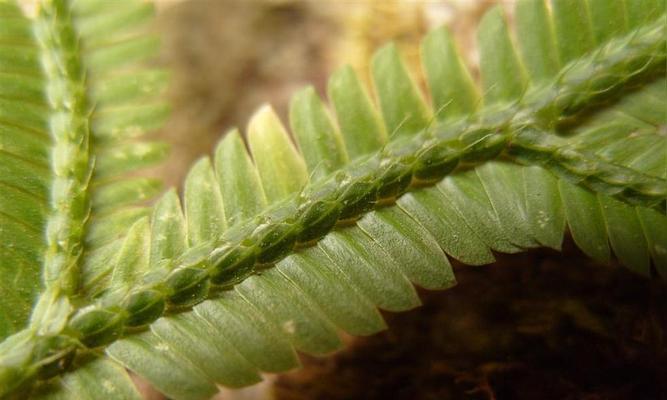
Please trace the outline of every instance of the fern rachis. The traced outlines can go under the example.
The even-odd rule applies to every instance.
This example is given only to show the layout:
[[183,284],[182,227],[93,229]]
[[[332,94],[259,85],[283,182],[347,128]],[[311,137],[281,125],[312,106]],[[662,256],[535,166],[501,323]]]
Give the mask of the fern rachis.
[[[95,1],[47,2],[33,24],[5,0],[0,17],[28,30],[22,32],[41,59],[9,57],[6,69],[30,67],[47,84],[33,97],[49,101],[49,124],[24,111],[21,121],[0,125],[49,132],[53,178],[44,178],[43,186],[51,189],[47,215],[27,222],[47,233],[45,243],[15,260],[35,263],[41,251],[44,288],[26,329],[4,328],[5,341],[0,347],[0,393],[7,395],[33,387],[33,396],[84,396],[82,391],[132,398],[137,396],[121,365],[137,372],[173,398],[205,398],[215,392],[215,382],[238,387],[258,381],[257,371],[282,371],[297,365],[294,349],[320,355],[339,348],[338,329],[363,336],[384,328],[377,307],[398,312],[420,304],[411,282],[427,288],[447,288],[455,282],[446,254],[470,265],[492,262],[492,251],[513,252],[542,245],[559,247],[566,222],[574,238],[586,253],[601,260],[609,257],[609,243],[621,261],[641,273],[650,274],[650,262],[662,277],[667,275],[665,252],[666,147],[663,115],[640,115],[636,104],[664,107],[665,18],[657,3],[639,10],[629,2],[623,25],[608,27],[577,19],[583,6],[593,17],[605,11],[601,4],[555,2],[551,15],[541,1],[523,1],[517,5],[519,44],[524,56],[518,59],[499,8],[489,12],[480,29],[484,107],[478,110],[477,94],[445,30],[434,31],[424,42],[423,59],[436,113],[432,116],[392,46],[380,50],[373,63],[373,75],[382,121],[351,69],[340,70],[330,81],[329,90],[338,125],[311,88],[296,95],[289,116],[299,149],[295,148],[278,118],[265,106],[252,119],[247,132],[252,162],[237,131],[229,133],[218,146],[214,163],[205,158],[194,166],[185,182],[183,211],[175,191],[169,191],[149,210],[131,204],[149,197],[139,186],[156,187],[146,179],[124,187],[119,176],[163,155],[160,145],[128,143],[132,136],[155,125],[165,106],[150,102],[156,73],[120,67],[120,79],[104,84],[113,67],[149,44],[142,34],[125,41],[126,15],[147,16],[145,6],[131,1],[116,11]],[[146,83],[149,106],[129,108],[146,99],[125,81]],[[108,14],[114,39],[108,39],[93,27]],[[87,383],[86,374],[105,376],[113,388]],[[3,177],[3,183],[31,193],[33,182],[10,182]],[[3,202],[1,211],[15,221],[17,211]],[[16,91],[9,85],[0,95],[16,98]],[[14,41],[17,31],[8,29],[1,38]],[[604,144],[604,133],[616,130],[616,134]],[[48,91],[61,90],[65,101]],[[12,241],[2,251],[13,252]]]

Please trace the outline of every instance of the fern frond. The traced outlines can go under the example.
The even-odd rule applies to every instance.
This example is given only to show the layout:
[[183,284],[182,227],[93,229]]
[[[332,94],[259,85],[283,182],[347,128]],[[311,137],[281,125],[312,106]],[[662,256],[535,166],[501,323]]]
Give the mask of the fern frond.
[[[2,0],[0,6],[0,161],[2,193],[0,207],[2,239],[0,259],[3,281],[0,291],[0,337],[6,338],[0,358],[3,392],[19,386],[37,371],[27,366],[34,362],[43,366],[44,360],[31,359],[35,352],[46,358],[55,357],[48,349],[55,343],[73,350],[74,343],[59,336],[65,326],[87,277],[80,265],[99,258],[97,235],[129,207],[139,210],[134,204],[158,194],[159,186],[155,180],[143,179],[125,180],[122,175],[155,161],[164,155],[164,146],[151,143],[130,143],[128,139],[158,125],[166,114],[166,105],[155,96],[164,88],[164,72],[146,70],[138,64],[157,49],[155,38],[148,40],[145,25],[152,12],[151,5],[138,1],[116,2],[109,16],[109,2],[47,0],[40,3],[36,17],[27,19],[13,0]],[[128,384],[130,380],[119,367],[109,367],[110,362],[101,360],[93,364],[101,371],[122,371],[116,378]],[[126,229],[112,232],[115,241]],[[12,371],[22,370],[15,376]]]
[[[645,0],[640,8],[626,1],[627,13],[608,11],[602,2],[554,2],[551,12],[541,0],[517,3],[518,55],[500,8],[489,11],[479,29],[482,88],[478,91],[463,66],[445,29],[435,31],[424,40],[423,61],[434,109],[428,106],[393,46],[382,48],[373,59],[372,72],[378,109],[350,68],[335,73],[329,84],[333,115],[311,88],[297,94],[290,107],[290,123],[297,146],[269,107],[260,108],[248,125],[248,152],[238,131],[232,131],[219,143],[214,160],[198,160],[186,179],[183,203],[174,190],[167,191],[148,214],[121,206],[109,223],[90,226],[77,308],[57,336],[14,335],[0,347],[0,354],[12,354],[9,347],[24,349],[24,358],[15,364],[1,363],[0,380],[31,381],[38,371],[59,376],[36,386],[34,395],[86,397],[86,367],[112,371],[117,363],[137,373],[173,399],[204,399],[216,393],[218,383],[236,388],[259,381],[259,371],[280,372],[299,365],[295,351],[324,355],[341,347],[338,330],[366,336],[386,327],[378,310],[403,311],[420,305],[413,283],[429,289],[443,289],[456,284],[448,256],[474,266],[494,261],[494,252],[514,253],[541,246],[560,248],[566,225],[582,251],[599,260],[609,259],[612,249],[621,261],[640,274],[651,275],[651,262],[660,275],[666,274],[667,141],[665,137],[665,16],[657,1]],[[130,381],[115,373],[113,388],[92,386],[93,393],[121,397]],[[71,371],[59,371],[70,357],[75,357]],[[119,188],[104,197],[126,199]],[[131,166],[142,164],[122,150]],[[123,163],[107,162],[108,167],[123,170]],[[131,45],[117,51],[135,54]],[[113,63],[106,55],[91,58]]]

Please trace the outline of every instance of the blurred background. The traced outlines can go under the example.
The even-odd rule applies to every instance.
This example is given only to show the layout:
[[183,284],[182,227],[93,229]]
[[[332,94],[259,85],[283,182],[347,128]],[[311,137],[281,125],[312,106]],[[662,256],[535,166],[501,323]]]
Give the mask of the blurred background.
[[[345,338],[348,348],[328,358],[302,357],[303,369],[278,376],[267,376],[264,383],[240,391],[223,390],[217,399],[245,400],[368,399],[453,399],[516,400],[583,399],[588,400],[667,399],[667,294],[663,285],[641,279],[614,265],[596,265],[566,241],[564,254],[543,250],[521,255],[501,256],[495,265],[482,267],[456,266],[459,286],[445,292],[420,292],[425,306],[407,313],[386,316],[390,330],[368,338]],[[451,29],[468,66],[477,77],[475,29],[484,11],[500,2],[510,14],[512,2],[481,0],[353,0],[158,0],[157,28],[164,41],[159,62],[173,71],[170,96],[174,114],[157,136],[173,146],[169,161],[151,173],[161,176],[168,185],[179,186],[193,160],[211,153],[217,141],[234,125],[243,131],[252,113],[262,104],[271,103],[285,122],[290,95],[308,83],[324,94],[327,77],[338,67],[350,63],[364,79],[368,80],[367,68],[374,50],[389,41],[396,42],[419,82],[419,41],[428,30],[444,24]],[[161,395],[137,380],[148,399],[164,399]]]

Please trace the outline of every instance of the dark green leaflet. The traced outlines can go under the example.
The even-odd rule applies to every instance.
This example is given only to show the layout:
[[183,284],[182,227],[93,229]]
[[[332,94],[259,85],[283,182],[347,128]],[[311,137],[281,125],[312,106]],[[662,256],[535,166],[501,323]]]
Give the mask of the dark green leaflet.
[[167,300],[169,304],[173,306],[186,307],[196,304],[202,301],[207,297],[210,284],[210,276],[204,268],[206,265],[202,263],[197,265],[180,267],[171,272],[165,283],[166,289],[168,295]]
[[125,315],[121,310],[96,308],[75,316],[70,322],[68,326],[81,343],[88,347],[97,347],[112,342],[122,333],[125,322]]
[[297,238],[297,243],[307,243],[321,238],[332,229],[340,217],[341,211],[341,207],[336,201],[327,201],[319,200],[306,205],[302,210],[298,219],[298,224],[303,227]]
[[232,285],[239,282],[252,273],[252,271],[257,259],[257,252],[255,246],[247,246],[241,242],[241,244],[224,246],[218,249],[213,251],[210,270],[212,282],[217,285]]
[[125,311],[128,315],[126,322],[126,326],[131,327],[136,327],[145,325],[148,321],[152,321],[158,318],[164,311],[166,305],[163,293],[156,290],[146,290],[135,293],[129,297],[124,307]]

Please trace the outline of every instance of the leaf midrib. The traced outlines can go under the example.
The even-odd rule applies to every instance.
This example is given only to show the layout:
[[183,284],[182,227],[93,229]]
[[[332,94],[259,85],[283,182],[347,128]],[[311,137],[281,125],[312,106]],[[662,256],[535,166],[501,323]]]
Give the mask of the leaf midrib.
[[[70,297],[76,294],[78,287],[79,265],[82,252],[86,221],[90,212],[88,185],[94,164],[90,162],[88,101],[85,89],[85,80],[76,40],[73,46],[65,41],[69,34],[77,34],[70,18],[63,18],[62,13],[67,11],[58,8],[63,4],[45,1],[41,3],[33,28],[39,46],[44,76],[47,86],[49,133],[52,141],[50,152],[51,183],[49,190],[49,211],[45,222],[46,244],[42,269],[45,288],[44,294],[37,300],[29,328],[41,332],[52,318],[62,318],[42,309],[49,309],[48,292],[53,290],[59,293],[58,297]],[[68,150],[63,154],[63,148]]]

